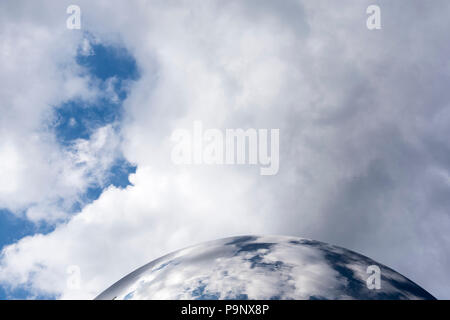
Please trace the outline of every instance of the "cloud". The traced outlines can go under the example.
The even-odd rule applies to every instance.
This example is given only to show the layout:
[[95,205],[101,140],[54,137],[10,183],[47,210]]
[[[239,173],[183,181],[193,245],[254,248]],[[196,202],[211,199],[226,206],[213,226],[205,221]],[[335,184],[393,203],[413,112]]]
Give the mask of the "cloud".
[[[89,61],[86,53],[91,42],[96,43],[88,34],[72,32],[56,24],[61,17],[50,14],[44,22],[41,16],[34,14],[39,8],[28,11],[30,5],[22,2],[15,5],[4,3],[4,11],[14,12],[11,16],[2,18],[1,79],[3,85],[0,91],[1,102],[0,133],[0,157],[5,160],[0,163],[0,207],[35,221],[55,222],[66,219],[72,212],[72,207],[80,202],[89,188],[101,184],[108,174],[108,168],[120,156],[118,131],[113,128],[114,111],[123,99],[128,83],[113,77],[102,80],[97,78],[83,62]],[[96,105],[109,103],[113,105],[101,117],[113,120],[94,119],[88,122],[86,118],[97,114]],[[80,55],[84,60],[80,62]]]
[[[269,233],[296,235],[333,243],[358,251],[397,270],[439,297],[449,297],[447,272],[450,261],[446,254],[450,245],[448,208],[449,182],[448,106],[449,94],[446,88],[450,71],[447,59],[450,50],[445,33],[449,23],[445,14],[450,9],[446,1],[432,6],[414,0],[404,4],[381,1],[383,30],[367,31],[365,10],[370,2],[294,1],[275,9],[270,2],[184,2],[176,6],[161,1],[128,3],[99,1],[94,4],[80,1],[84,26],[102,42],[123,45],[135,58],[141,74],[123,103],[124,115],[117,147],[138,170],[130,178],[133,185],[123,189],[108,187],[98,199],[48,234],[28,237],[3,249],[0,267],[0,281],[11,286],[26,285],[36,292],[54,294],[63,298],[91,298],[133,269],[163,254],[197,242],[236,234]],[[68,98],[61,95],[61,65],[56,58],[76,50],[79,39],[69,36],[62,45],[54,31],[40,32],[31,36],[17,25],[16,37],[4,42],[5,52],[18,52],[28,38],[39,39],[40,45],[28,45],[37,50],[32,61],[23,60],[36,76],[23,79],[17,54],[5,56],[6,75],[16,75],[9,88],[2,91],[2,105],[27,99],[17,107],[31,112],[27,118],[13,121],[17,116],[11,107],[1,119],[5,161],[0,172],[19,177],[36,172],[29,185],[16,178],[16,186],[0,184],[0,199],[10,207],[31,202],[46,203],[41,186],[79,186],[86,182],[86,175],[71,183],[69,171],[55,176],[55,182],[47,183],[51,166],[42,164],[50,153],[43,144],[37,144],[33,170],[15,132],[20,131],[27,141],[50,105]],[[193,120],[200,120],[209,128],[280,128],[280,169],[277,176],[260,177],[257,168],[234,166],[175,166],[170,162],[171,134],[174,129],[192,127]],[[68,265],[80,265],[82,285],[78,291],[66,287]],[[76,159],[96,159],[95,139],[77,145]],[[51,15],[46,30],[60,30],[55,23],[64,17]],[[41,22],[28,18],[15,23],[36,26]],[[70,95],[90,96],[81,86]],[[88,177],[95,177],[96,161],[89,172]],[[63,188],[50,188],[64,198]],[[14,7],[11,12],[20,16],[22,11]],[[22,87],[30,88],[21,99]],[[25,101],[33,101],[37,107],[31,108]]]
[[65,170],[70,164],[62,155],[51,135],[42,126],[42,119],[51,112],[52,106],[70,98],[79,97],[88,99],[96,94],[88,85],[88,79],[79,74],[73,62],[74,56],[72,52],[76,39],[72,36],[64,36],[62,32],[54,32],[49,28],[38,25],[24,26],[17,22],[6,23],[12,19],[2,19],[2,69],[1,80],[3,84],[0,92],[1,104],[0,130],[1,134],[0,147],[0,156],[7,161],[1,161],[0,170],[2,172],[0,202],[0,206],[16,211],[25,208],[29,205],[50,198],[69,196],[79,185],[67,184],[59,179],[61,171]]

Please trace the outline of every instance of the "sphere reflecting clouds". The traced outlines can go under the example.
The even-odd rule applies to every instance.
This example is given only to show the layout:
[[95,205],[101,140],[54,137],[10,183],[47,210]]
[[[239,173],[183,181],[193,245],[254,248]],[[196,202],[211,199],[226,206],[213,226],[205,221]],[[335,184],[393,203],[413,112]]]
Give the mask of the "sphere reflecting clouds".
[[131,273],[100,294],[96,299],[435,299],[428,292],[397,272],[364,256],[343,248],[316,241],[292,237],[270,236],[241,236],[208,242],[171,253],[147,264]]

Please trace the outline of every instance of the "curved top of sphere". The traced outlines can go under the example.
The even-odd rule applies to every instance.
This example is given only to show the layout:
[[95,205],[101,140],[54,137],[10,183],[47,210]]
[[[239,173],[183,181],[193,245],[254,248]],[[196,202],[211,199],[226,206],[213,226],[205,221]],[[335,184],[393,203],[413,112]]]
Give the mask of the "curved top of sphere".
[[[389,268],[364,256],[343,248],[316,241],[293,237],[271,236],[240,236],[208,242],[180,250],[162,257],[143,266],[123,278],[99,295],[96,299],[299,299],[435,299],[432,295],[405,277]],[[377,267],[367,268],[378,265],[380,273],[379,289],[374,288]]]

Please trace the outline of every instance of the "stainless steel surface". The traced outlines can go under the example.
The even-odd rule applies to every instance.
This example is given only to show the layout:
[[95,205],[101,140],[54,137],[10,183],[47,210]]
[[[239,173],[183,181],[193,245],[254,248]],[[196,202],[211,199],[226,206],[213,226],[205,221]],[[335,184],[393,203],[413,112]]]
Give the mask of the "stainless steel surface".
[[[153,261],[131,273],[100,294],[96,299],[434,299],[430,294],[397,272],[366,257],[346,249],[311,240],[292,237],[268,236],[244,236],[217,240],[180,250]],[[381,289],[369,289],[366,282],[369,275],[366,268],[371,265],[378,265],[381,270]]]

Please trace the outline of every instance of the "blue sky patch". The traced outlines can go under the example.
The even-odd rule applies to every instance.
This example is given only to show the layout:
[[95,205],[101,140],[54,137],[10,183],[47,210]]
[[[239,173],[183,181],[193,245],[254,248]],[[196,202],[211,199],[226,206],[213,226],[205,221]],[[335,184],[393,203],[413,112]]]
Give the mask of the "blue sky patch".
[[[7,210],[0,209],[0,249],[7,245],[12,244],[23,238],[37,233],[46,234],[54,230],[54,226],[43,224],[36,224],[18,216]],[[30,293],[24,286],[23,288],[19,287],[11,289],[0,286],[0,300],[9,299],[26,299]]]
[[88,55],[84,55],[79,51],[76,59],[77,63],[85,69],[94,80],[91,85],[98,86],[99,90],[105,92],[110,85],[118,100],[112,100],[107,97],[102,97],[97,101],[89,103],[80,99],[68,101],[57,107],[55,111],[55,123],[54,130],[58,140],[64,145],[68,145],[72,141],[76,139],[88,139],[93,131],[98,128],[121,120],[123,113],[123,109],[122,102],[126,99],[128,92],[127,90],[129,81],[138,80],[139,74],[136,62],[130,54],[123,48],[109,46],[105,46],[101,44],[91,44],[91,53]]
[[115,104],[103,99],[94,105],[85,104],[83,101],[70,101],[57,108],[56,112],[56,123],[54,130],[56,137],[61,144],[67,146],[77,139],[89,139],[92,133],[97,129],[111,123],[114,123],[120,120],[122,113],[122,106]]
[[112,185],[118,188],[125,188],[131,184],[129,180],[129,175],[135,173],[137,167],[128,162],[123,158],[121,158],[116,160],[114,164],[111,167],[106,177],[106,181],[102,185],[98,184],[92,186],[88,188],[84,194],[80,196],[80,201],[77,201],[73,206],[71,211],[75,213],[80,211],[85,205],[94,201],[98,199],[102,193],[105,188]]
[[54,228],[48,225],[36,224],[24,218],[22,218],[5,209],[0,209],[0,249],[5,245],[14,243],[24,237],[38,233],[46,233],[51,232]]
[[127,79],[136,80],[139,78],[139,74],[136,62],[134,58],[129,53],[125,48],[110,46],[106,46],[102,44],[91,44],[92,54],[88,55],[84,55],[79,52],[77,59],[77,63],[82,66],[87,68],[93,74],[101,80],[105,80],[111,77],[117,77],[121,79]]
[[[55,112],[55,125],[53,129],[58,140],[63,146],[69,147],[76,139],[90,139],[92,133],[97,129],[107,125],[120,123],[123,115],[123,102],[127,96],[128,82],[139,79],[139,74],[136,62],[126,49],[114,46],[106,46],[100,43],[92,44],[91,42],[89,55],[79,50],[76,60],[78,64],[84,68],[94,80],[92,85],[97,85],[100,91],[106,91],[110,85],[117,98],[113,101],[107,97],[102,97],[91,104],[79,99],[68,101],[57,108]],[[81,210],[84,205],[98,199],[104,189],[110,185],[123,188],[131,184],[128,179],[129,174],[135,173],[136,168],[122,157],[115,161],[107,173],[104,183],[92,186],[80,197],[80,201],[75,204],[73,209],[75,212]],[[117,130],[117,126],[113,127]]]
[[[25,300],[30,298],[31,293],[27,286],[13,288],[9,288],[3,287],[0,286],[0,300]],[[34,296],[33,294],[32,298],[34,299],[41,300],[52,300],[57,299],[57,296],[53,295],[40,295]]]

